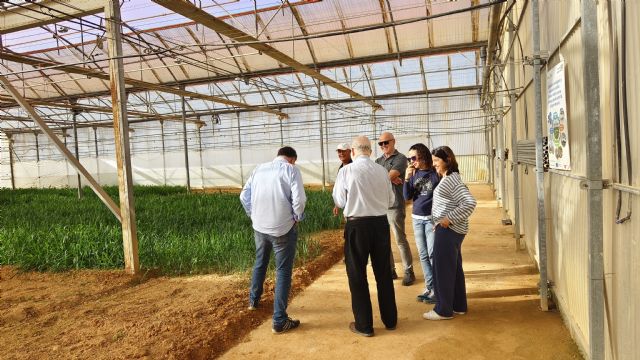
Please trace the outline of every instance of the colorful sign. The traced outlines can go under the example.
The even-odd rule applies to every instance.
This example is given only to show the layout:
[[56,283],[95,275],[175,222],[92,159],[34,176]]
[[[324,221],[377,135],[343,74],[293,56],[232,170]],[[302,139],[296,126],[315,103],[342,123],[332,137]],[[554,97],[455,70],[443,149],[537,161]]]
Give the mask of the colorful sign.
[[547,119],[549,155],[549,164],[550,168],[565,170],[570,170],[570,156],[568,126],[568,115],[566,105],[566,99],[564,61],[562,61],[547,72]]

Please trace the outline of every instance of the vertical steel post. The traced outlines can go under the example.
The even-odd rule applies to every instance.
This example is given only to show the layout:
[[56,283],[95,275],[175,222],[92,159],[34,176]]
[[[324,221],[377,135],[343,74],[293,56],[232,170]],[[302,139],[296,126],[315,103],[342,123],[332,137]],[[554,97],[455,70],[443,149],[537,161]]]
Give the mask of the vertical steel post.
[[[520,200],[519,173],[517,146],[517,120],[515,71],[515,52],[513,47],[510,52],[509,61],[509,70],[510,102],[511,124],[511,161],[513,165],[513,191],[514,201],[513,214],[514,218],[513,227],[515,242],[515,249],[520,250],[520,223],[519,204]],[[510,20],[509,31],[509,43],[514,43],[515,39],[515,26],[513,20],[513,11],[510,11],[508,15]]]
[[120,207],[125,265],[125,270],[133,274],[139,273],[139,263],[137,234],[133,188],[133,177],[130,154],[129,133],[129,127],[127,115],[127,98],[124,80],[124,66],[122,58],[123,53],[122,46],[120,6],[119,0],[109,0],[105,6],[105,17],[106,23],[109,60],[109,67],[113,112],[113,122],[118,174]]
[[202,148],[201,129],[202,125],[201,124],[197,124],[197,134],[198,138],[199,154],[200,163],[201,177],[201,186],[204,191],[205,186],[204,183],[204,168],[203,163]]
[[34,133],[35,139],[36,161],[37,179],[37,183],[38,187],[41,187],[41,183],[40,162],[39,141],[39,134],[36,130]]
[[186,124],[186,101],[183,94],[181,96],[181,104],[182,116],[183,138],[184,156],[185,160],[186,180],[187,193],[191,193],[190,172],[187,137]]
[[[74,109],[72,112],[73,128],[74,136],[74,140],[75,156],[78,161],[80,161],[79,156],[78,135],[77,130],[77,116],[79,112],[78,111]],[[77,191],[78,199],[81,199],[83,195],[82,190],[81,177],[79,172],[77,172]]]
[[14,150],[13,145],[14,147],[14,141],[12,135],[8,134],[7,133],[8,143],[8,147],[9,155],[11,183],[12,190],[15,190],[15,183],[14,164],[14,158],[13,154]]
[[326,182],[325,159],[325,151],[324,153],[325,146],[324,139],[323,122],[323,118],[322,114],[323,112],[322,105],[322,101],[321,86],[320,81],[317,82],[318,96],[318,112],[320,135],[320,148],[322,167],[322,190],[326,192]]
[[532,0],[532,18],[533,52],[535,108],[536,122],[536,179],[537,201],[538,241],[538,249],[540,280],[539,284],[540,288],[540,305],[542,311],[548,311],[548,285],[547,262],[547,234],[545,205],[544,170],[542,154],[543,121],[542,106],[540,38],[539,0]]
[[240,112],[236,112],[237,126],[238,142],[239,146],[239,150],[240,174],[240,187],[244,186],[244,176],[243,167],[242,146],[241,134],[240,121]]
[[597,20],[598,9],[596,1],[581,1],[581,27],[583,66],[584,107],[585,111],[587,136],[586,153],[587,162],[586,167],[588,201],[587,212],[588,210],[589,264],[588,276],[589,280],[588,290],[589,296],[589,332],[590,360],[599,360],[604,359],[605,340],[604,325],[604,272],[603,249],[603,191],[602,168],[602,145],[601,141],[602,129],[600,116],[598,27]]
[[166,162],[166,149],[165,138],[164,125],[164,121],[160,120],[161,136],[162,155],[163,167],[163,181],[165,186],[167,185],[167,181]]
[[97,127],[95,126],[93,127],[92,127],[94,134],[94,146],[96,162],[96,175],[98,183],[100,183],[101,182],[100,177],[100,172],[99,153],[98,146]]

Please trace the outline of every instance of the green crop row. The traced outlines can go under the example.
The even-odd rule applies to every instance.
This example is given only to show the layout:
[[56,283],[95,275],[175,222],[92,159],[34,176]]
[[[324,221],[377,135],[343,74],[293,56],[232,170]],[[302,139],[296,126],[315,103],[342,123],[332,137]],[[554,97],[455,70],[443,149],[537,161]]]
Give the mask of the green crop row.
[[[252,266],[255,248],[250,220],[244,213],[237,194],[186,194],[183,187],[134,187],[140,263],[143,269],[156,269],[165,274],[187,274],[213,272],[226,273],[247,270]],[[25,270],[54,271],[91,268],[122,268],[124,264],[120,224],[89,188],[84,188],[84,198],[78,200],[76,189],[24,189],[14,190],[0,189],[0,265],[14,265]],[[330,213],[333,205],[329,192],[307,191],[308,200],[305,220],[300,223],[297,261],[304,261],[317,255],[320,250],[319,244],[310,238],[310,234],[326,229],[338,228],[341,222]],[[105,189],[117,203],[118,194],[117,187]]]

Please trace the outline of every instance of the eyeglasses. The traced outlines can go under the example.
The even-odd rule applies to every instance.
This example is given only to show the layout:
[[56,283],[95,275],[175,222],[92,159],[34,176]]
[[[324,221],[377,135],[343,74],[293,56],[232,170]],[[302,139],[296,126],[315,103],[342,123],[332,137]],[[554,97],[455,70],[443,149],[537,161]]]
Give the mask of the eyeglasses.
[[409,163],[413,162],[417,160],[417,157],[415,156],[411,156],[413,157],[408,157],[407,159]]
[[385,145],[388,145],[391,141],[395,140],[393,139],[389,140],[383,141],[378,142],[378,145],[381,147]]

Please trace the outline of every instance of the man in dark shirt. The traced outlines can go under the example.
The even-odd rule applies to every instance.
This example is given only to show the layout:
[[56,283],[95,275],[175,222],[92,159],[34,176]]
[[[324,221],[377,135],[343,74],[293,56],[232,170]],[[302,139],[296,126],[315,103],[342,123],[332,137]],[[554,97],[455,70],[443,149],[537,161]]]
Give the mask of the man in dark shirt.
[[[353,162],[351,155],[351,146],[347,143],[340,143],[336,149],[337,155],[341,163],[339,170],[343,168],[344,166],[349,164]],[[336,216],[339,214],[339,208],[336,206],[334,206],[333,211],[333,215]]]
[[[407,167],[407,157],[395,149],[395,139],[392,133],[388,132],[383,132],[378,139],[378,144],[383,152],[383,155],[376,159],[376,163],[382,165],[388,172],[395,196],[395,201],[392,207],[389,208],[387,214],[388,221],[399,249],[404,269],[404,276],[402,282],[403,286],[409,286],[415,282],[415,277],[412,264],[412,256],[410,247],[406,237],[405,228],[405,202],[403,196],[403,188],[404,178]],[[397,278],[393,256],[391,254],[391,262],[393,278]]]

